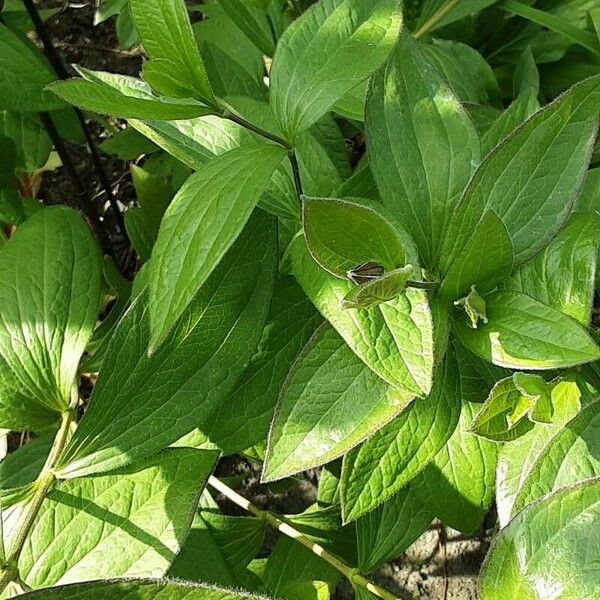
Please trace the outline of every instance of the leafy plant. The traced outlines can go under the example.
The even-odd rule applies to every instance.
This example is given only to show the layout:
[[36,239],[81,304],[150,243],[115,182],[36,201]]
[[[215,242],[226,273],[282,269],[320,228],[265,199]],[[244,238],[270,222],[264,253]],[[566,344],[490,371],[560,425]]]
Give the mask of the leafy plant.
[[[481,572],[481,598],[592,598],[600,587],[599,550],[594,528],[600,523],[598,401],[600,351],[595,320],[600,209],[600,168],[596,142],[600,102],[598,10],[572,2],[407,2],[403,14],[397,0],[219,1],[193,6],[194,20],[182,0],[102,1],[95,22],[116,16],[120,42],[126,49],[141,44],[145,57],[141,78],[77,67],[77,77],[64,78],[32,2],[20,16],[14,1],[4,6],[0,37],[0,191],[0,425],[5,440],[20,432],[23,441],[0,462],[1,597],[229,599],[269,596],[290,600],[327,599],[344,575],[359,597],[394,598],[367,575],[406,550],[436,519],[468,535],[483,533],[495,497],[499,528]],[[66,165],[60,118],[74,118],[70,106],[83,110],[113,130],[100,149],[128,161],[137,202],[121,214],[108,189],[117,228],[138,256],[137,269],[125,271],[104,220],[81,199],[87,223],[71,208],[33,202],[38,187],[22,185],[47,161],[53,143]],[[270,489],[291,485],[307,470],[320,467],[316,502],[300,514],[278,515],[240,495],[240,480],[215,476],[218,460],[238,454],[258,468]],[[266,525],[283,533],[265,559],[262,549]],[[22,34],[34,25],[50,61]],[[224,498],[251,514],[242,518],[222,512]]]

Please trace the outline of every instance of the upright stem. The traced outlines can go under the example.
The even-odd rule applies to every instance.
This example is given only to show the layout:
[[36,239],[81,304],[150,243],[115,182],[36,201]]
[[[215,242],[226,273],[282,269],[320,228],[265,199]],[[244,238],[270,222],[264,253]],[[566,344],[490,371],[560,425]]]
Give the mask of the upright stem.
[[6,558],[0,570],[0,595],[8,584],[19,577],[18,562],[21,552],[45,498],[52,487],[56,479],[53,469],[55,463],[68,441],[70,428],[75,418],[77,404],[79,399],[77,387],[75,385],[69,406],[62,414],[60,427],[57,433],[44,466],[36,481],[35,492],[21,521]]
[[413,35],[414,39],[419,39],[427,33],[453,9],[459,4],[461,0],[450,0],[431,16]]
[[296,191],[299,198],[303,195],[303,188],[301,180],[299,165],[296,153],[293,149],[289,151],[289,157],[291,164]]
[[303,534],[271,513],[260,509],[212,475],[208,482],[212,487],[240,507],[266,522],[283,534],[293,539],[310,550],[332,566],[341,573],[353,583],[366,589],[376,596],[384,600],[397,600],[394,595],[370,581],[355,568],[350,566],[331,554],[320,545],[313,542]]

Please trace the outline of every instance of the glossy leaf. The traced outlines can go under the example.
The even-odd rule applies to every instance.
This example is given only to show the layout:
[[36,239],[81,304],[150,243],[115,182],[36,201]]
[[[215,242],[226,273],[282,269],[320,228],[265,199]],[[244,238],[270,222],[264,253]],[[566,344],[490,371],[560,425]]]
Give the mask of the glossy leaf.
[[367,132],[372,170],[385,204],[398,215],[404,227],[413,236],[424,264],[431,268],[437,261],[441,237],[455,206],[479,159],[479,140],[474,127],[462,106],[444,79],[421,53],[409,34],[403,34],[389,62],[373,77],[367,101]]
[[[282,128],[289,140],[293,140],[297,134],[311,126],[340,99],[364,80],[386,60],[396,41],[401,24],[400,5],[394,0],[376,0],[366,3],[359,0],[321,0],[303,13],[284,33],[278,43],[271,71],[271,105]],[[321,60],[315,61],[314,56],[319,56]]]
[[67,408],[78,369],[79,360],[93,332],[100,306],[101,265],[99,252],[85,223],[73,210],[63,207],[50,207],[37,212],[21,226],[0,253],[0,303],[2,307],[0,318],[0,421],[3,426],[18,430],[41,429],[57,422],[61,411]]
[[[178,85],[189,89],[189,96],[197,95],[200,99],[209,104],[214,104],[215,100],[206,71],[193,35],[185,2],[181,0],[131,0],[129,4],[136,30],[142,42],[147,56],[151,59],[150,64],[160,61],[160,65],[168,65],[164,72]],[[159,93],[166,93],[158,89]]]
[[381,265],[386,272],[404,266],[405,256],[403,244],[399,234],[385,218],[369,207],[348,201],[326,198],[303,198],[303,224],[306,241],[310,253],[323,269],[336,276],[346,278],[348,272],[360,265],[371,262]]
[[277,146],[267,144],[263,146],[237,149],[216,158],[203,169],[190,177],[172,201],[164,216],[153,251],[149,275],[149,314],[151,331],[149,352],[154,352],[172,329],[179,318],[244,227],[274,171],[285,157],[285,150]]
[[262,480],[268,481],[285,477],[331,461],[344,454],[403,411],[413,398],[411,394],[393,388],[380,379],[357,357],[333,328],[326,326],[321,328],[307,345],[293,367],[283,387],[271,429]]
[[164,575],[185,539],[202,490],[216,463],[217,453],[190,449],[171,449],[143,462],[106,475],[59,482],[47,496],[36,518],[31,535],[25,545],[18,564],[21,577],[32,588],[123,576],[135,577]]
[[515,369],[538,370],[570,367],[600,359],[600,350],[584,328],[572,318],[547,305],[543,304],[523,293],[508,291],[498,291],[486,296],[486,311],[488,322],[480,325],[477,329],[472,329],[459,318],[454,321],[455,330],[463,344],[470,350],[479,356],[499,366]]
[[276,241],[273,220],[258,213],[196,296],[163,346],[148,357],[149,326],[145,292],[136,299],[114,333],[87,411],[59,461],[60,477],[76,477],[109,470],[149,455],[171,444],[197,427],[203,427],[219,403],[227,397],[255,351],[268,310],[274,277]]
[[416,400],[403,413],[359,447],[349,453],[344,460],[341,492],[344,521],[352,521],[372,510],[399,491],[431,462],[453,433],[458,423],[460,411],[460,391],[455,360],[451,354],[447,354],[444,363],[438,367],[430,395]]
[[321,313],[334,327],[359,358],[386,382],[400,389],[419,395],[430,391],[433,363],[433,342],[431,318],[425,292],[412,289],[393,301],[369,309],[343,310],[339,304],[353,287],[352,282],[342,280],[322,270],[310,255],[303,239],[298,237],[293,243],[291,250],[294,274],[305,292]]
[[558,593],[566,598],[593,598],[600,584],[600,570],[596,558],[600,552],[600,541],[596,533],[600,520],[600,478],[596,478],[562,489],[525,509],[502,531],[493,543],[483,567],[480,582],[481,600],[545,600],[551,595]]

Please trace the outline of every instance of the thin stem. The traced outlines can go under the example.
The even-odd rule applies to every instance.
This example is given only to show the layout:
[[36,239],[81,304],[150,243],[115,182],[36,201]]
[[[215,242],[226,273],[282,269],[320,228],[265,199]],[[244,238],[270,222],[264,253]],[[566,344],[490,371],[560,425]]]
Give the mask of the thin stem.
[[277,143],[288,150],[292,150],[292,145],[287,140],[260,128],[240,116],[225,108],[220,115],[221,117],[232,121],[240,125],[262,137]]
[[341,573],[353,583],[366,589],[376,596],[385,600],[398,600],[394,595],[370,581],[357,570],[331,554],[320,545],[311,541],[299,531],[283,521],[270,512],[261,510],[215,477],[210,476],[208,483],[215,489],[237,505],[250,513],[263,520],[283,534],[293,539],[310,550],[328,563]]
[[406,287],[414,288],[418,289],[427,290],[433,290],[438,287],[438,283],[436,282],[408,280],[406,283]]
[[303,188],[301,180],[299,165],[296,154],[295,150],[290,150],[289,155],[294,180],[294,184],[299,198],[303,195]]
[[13,541],[9,552],[0,571],[0,595],[8,584],[19,577],[18,562],[20,555],[44,500],[51,489],[56,479],[53,468],[56,461],[68,441],[71,425],[74,421],[77,404],[79,400],[77,387],[74,386],[69,406],[62,414],[60,427],[57,433],[44,466],[36,481],[35,492],[23,517]]
[[454,8],[459,4],[461,0],[449,0],[449,2],[443,6],[430,17],[413,35],[414,39],[419,39],[427,33],[440,21]]

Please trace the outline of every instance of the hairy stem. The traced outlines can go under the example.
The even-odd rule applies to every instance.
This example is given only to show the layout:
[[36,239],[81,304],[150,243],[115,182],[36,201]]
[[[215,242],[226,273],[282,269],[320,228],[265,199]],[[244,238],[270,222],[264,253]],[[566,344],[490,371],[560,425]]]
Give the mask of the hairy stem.
[[18,569],[18,562],[20,555],[44,500],[51,489],[56,479],[53,469],[55,463],[68,441],[71,426],[75,418],[77,404],[79,400],[78,389],[74,386],[69,406],[62,414],[60,427],[57,433],[44,466],[35,483],[35,492],[19,525],[17,531],[5,560],[0,570],[0,595],[10,582],[20,577]]
[[427,33],[436,25],[454,8],[459,4],[461,0],[450,0],[431,16],[413,35],[414,39],[419,39]]
[[384,600],[397,600],[394,595],[370,581],[355,568],[350,566],[327,551],[320,545],[312,541],[299,531],[270,512],[260,509],[212,475],[208,482],[212,487],[240,507],[259,518],[263,520],[283,534],[293,539],[310,550],[332,566],[353,583],[366,589],[376,596]]

